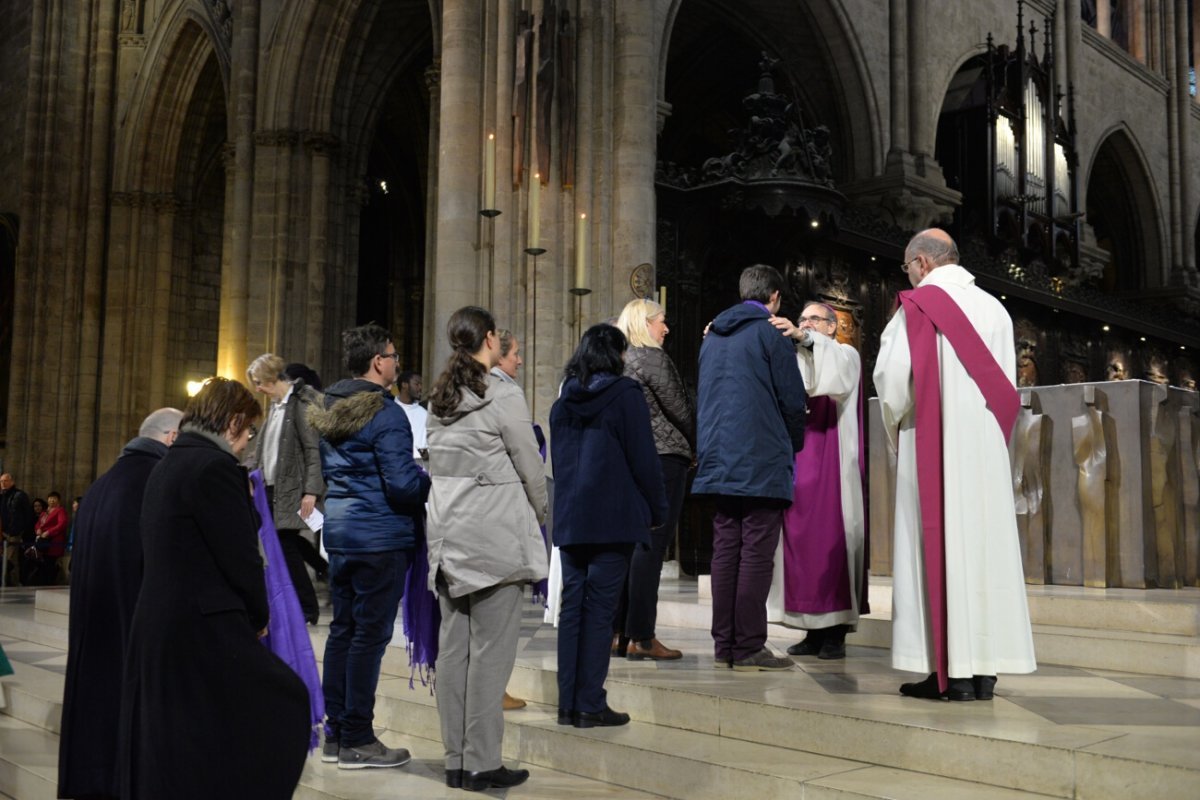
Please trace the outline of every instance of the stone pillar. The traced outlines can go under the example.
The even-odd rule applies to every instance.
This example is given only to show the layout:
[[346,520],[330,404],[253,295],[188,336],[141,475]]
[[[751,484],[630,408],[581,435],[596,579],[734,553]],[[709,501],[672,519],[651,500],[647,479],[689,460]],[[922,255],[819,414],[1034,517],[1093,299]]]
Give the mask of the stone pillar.
[[1097,31],[1102,35],[1106,37],[1111,37],[1111,5],[1110,0],[1096,0],[1097,26]]
[[1063,87],[1065,91],[1077,84],[1079,73],[1079,54],[1082,43],[1082,24],[1080,0],[1064,0],[1065,47],[1066,75],[1066,82]]
[[1181,189],[1182,167],[1180,160],[1179,123],[1177,118],[1179,109],[1176,95],[1179,59],[1176,52],[1175,21],[1175,0],[1164,0],[1164,25],[1166,32],[1164,54],[1167,67],[1167,76],[1172,85],[1166,100],[1168,121],[1167,132],[1168,156],[1168,239],[1160,275],[1156,276],[1158,286],[1169,281],[1182,279],[1182,251],[1180,219],[1182,215]]
[[435,55],[433,63],[425,69],[424,76],[430,99],[429,141],[427,154],[428,170],[425,236],[426,240],[425,281],[423,296],[423,317],[425,334],[422,344],[422,374],[431,386],[435,376],[440,372],[442,364],[434,362],[434,341],[437,337],[437,327],[434,323],[434,285],[438,252],[437,233],[438,187],[440,182],[438,169],[441,135],[441,97],[440,56]]
[[657,105],[656,88],[657,63],[655,48],[653,3],[625,2],[616,4],[615,17],[613,148],[612,257],[611,279],[613,311],[619,310],[631,296],[628,286],[633,269],[641,263],[655,263],[656,198],[654,185]]
[[168,396],[176,395],[167,385],[170,332],[171,287],[172,280],[175,222],[179,204],[175,196],[164,194],[153,198],[151,209],[154,221],[154,251],[146,258],[146,267],[150,274],[151,302],[144,307],[144,312],[149,315],[149,398],[148,407],[151,411],[166,404]]
[[311,161],[311,174],[307,272],[304,293],[306,308],[305,322],[304,363],[316,366],[322,362],[325,327],[326,284],[325,275],[329,260],[328,238],[332,155],[337,146],[337,139],[329,134],[312,134],[306,139]]
[[489,233],[479,214],[483,181],[483,140],[491,124],[480,125],[479,109],[482,101],[481,59],[483,11],[478,0],[445,0],[442,13],[441,84],[435,241],[437,245],[432,284],[432,315],[426,319],[426,326],[434,340],[432,348],[434,371],[438,371],[451,353],[443,332],[445,323],[455,310],[465,305],[484,302],[480,269],[486,267],[480,254],[480,244]]
[[1197,274],[1191,233],[1194,222],[1190,219],[1191,197],[1190,177],[1192,165],[1190,160],[1191,140],[1191,113],[1189,41],[1189,0],[1175,0],[1175,51],[1175,79],[1173,85],[1173,98],[1177,109],[1176,114],[1178,147],[1179,213],[1179,247],[1174,265],[1187,285],[1197,286]]
[[226,221],[231,237],[230,257],[224,261],[222,273],[217,373],[228,378],[241,379],[247,366],[248,326],[248,304],[253,224],[254,167],[260,0],[239,0],[234,7],[234,27],[231,75],[231,91],[234,96],[235,166],[232,176],[227,173],[226,180],[233,182],[233,203]]
[[908,67],[907,50],[908,31],[907,0],[889,0],[890,31],[889,54],[890,73],[889,92],[891,141],[887,160],[888,170],[901,166],[900,162],[909,149]]
[[932,160],[934,150],[936,129],[936,115],[931,126],[930,115],[940,108],[941,102],[934,104],[927,76],[929,59],[927,54],[928,22],[928,0],[909,0],[907,22],[908,44],[907,53],[908,59],[909,131],[910,135],[909,148],[917,162],[919,173],[923,172],[924,163]]

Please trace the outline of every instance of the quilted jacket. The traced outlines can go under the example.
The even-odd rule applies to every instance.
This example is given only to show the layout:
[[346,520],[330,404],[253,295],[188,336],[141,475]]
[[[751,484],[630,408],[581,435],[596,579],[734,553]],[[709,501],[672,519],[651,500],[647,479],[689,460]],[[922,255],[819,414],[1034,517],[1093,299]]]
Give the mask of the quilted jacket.
[[691,460],[695,449],[695,411],[693,402],[686,390],[675,366],[668,355],[659,347],[630,347],[626,353],[626,365],[624,374],[640,383],[648,405],[656,449],[659,455],[676,455]]

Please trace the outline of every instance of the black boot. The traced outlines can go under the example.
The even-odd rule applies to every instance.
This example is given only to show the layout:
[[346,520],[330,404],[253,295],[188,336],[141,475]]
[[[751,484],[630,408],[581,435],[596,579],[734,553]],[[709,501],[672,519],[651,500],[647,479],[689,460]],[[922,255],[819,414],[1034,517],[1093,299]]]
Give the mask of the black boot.
[[530,775],[527,769],[510,770],[503,766],[496,769],[484,771],[462,771],[462,789],[469,791],[481,791],[491,788],[509,788],[525,782]]
[[848,629],[848,625],[837,625],[826,629],[818,655],[819,660],[835,660],[844,659],[846,654],[845,647],[845,637]]
[[986,701],[992,700],[994,696],[994,688],[997,682],[997,676],[977,675],[973,678],[975,696],[977,700]]
[[787,648],[787,654],[794,656],[812,656],[820,654],[824,639],[824,635],[827,629],[818,629],[808,631],[804,640]]

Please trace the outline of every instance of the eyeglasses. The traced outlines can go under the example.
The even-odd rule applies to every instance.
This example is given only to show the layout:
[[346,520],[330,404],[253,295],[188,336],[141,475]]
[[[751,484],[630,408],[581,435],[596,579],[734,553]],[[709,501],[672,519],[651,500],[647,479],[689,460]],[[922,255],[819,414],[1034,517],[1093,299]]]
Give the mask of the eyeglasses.
[[909,265],[915,262],[920,260],[920,255],[901,264],[900,268],[903,273],[907,274]]
[[800,322],[807,322],[811,324],[814,324],[822,322],[836,324],[837,320],[820,316],[814,315],[812,316],[801,316],[799,319]]
[[391,353],[384,353],[376,354],[380,357],[385,358],[390,358],[394,360],[397,365],[399,364],[400,354],[397,352],[393,352]]

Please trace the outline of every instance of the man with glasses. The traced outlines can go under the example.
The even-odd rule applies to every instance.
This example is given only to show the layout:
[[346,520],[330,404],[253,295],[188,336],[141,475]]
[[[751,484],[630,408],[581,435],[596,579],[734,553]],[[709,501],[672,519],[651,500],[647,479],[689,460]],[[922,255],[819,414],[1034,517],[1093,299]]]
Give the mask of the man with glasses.
[[931,674],[922,681],[903,684],[899,691],[909,697],[958,701],[992,699],[998,672],[1029,673],[1036,669],[1015,514],[1008,443],[1019,409],[1012,321],[1000,301],[976,286],[974,276],[958,264],[959,252],[950,236],[938,228],[918,233],[907,246],[902,267],[914,289],[900,294],[900,307],[883,332],[874,375],[885,430],[893,445],[898,445],[894,545],[892,665],[897,669]]
[[398,358],[389,332],[374,323],[344,331],[343,342],[346,367],[355,377],[327,387],[324,406],[309,409],[309,422],[320,435],[321,464],[327,488],[323,537],[330,556],[330,587],[333,611],[324,657],[323,690],[327,717],[322,761],[336,762],[341,769],[402,766],[411,759],[408,750],[387,748],[375,736],[372,725],[375,696],[382,658],[390,639],[430,485],[429,476],[414,462],[412,432],[404,411],[391,400],[389,391],[398,376]]
[[772,325],[797,342],[797,362],[809,397],[804,449],[795,455],[794,502],[784,515],[782,544],[776,559],[776,572],[768,602],[768,617],[808,632],[804,640],[788,648],[789,655],[812,656],[827,660],[845,658],[845,635],[856,629],[859,615],[866,612],[865,518],[863,497],[862,420],[860,399],[861,361],[855,348],[837,341],[838,317],[833,307],[814,301],[805,306],[797,327],[784,317],[772,317]]

